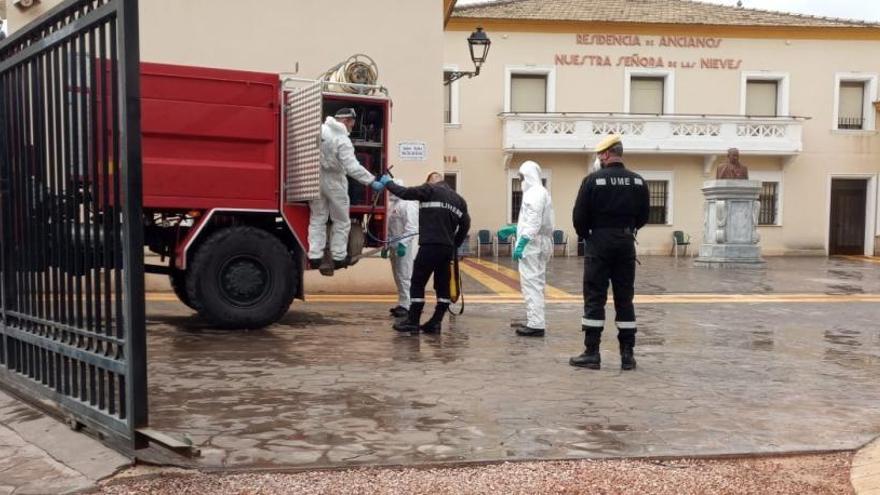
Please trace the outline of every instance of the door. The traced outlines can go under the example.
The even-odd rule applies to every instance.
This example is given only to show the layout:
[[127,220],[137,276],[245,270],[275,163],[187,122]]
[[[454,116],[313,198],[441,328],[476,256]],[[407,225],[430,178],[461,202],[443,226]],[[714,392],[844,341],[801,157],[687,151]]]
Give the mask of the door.
[[868,181],[864,179],[832,179],[831,192],[830,226],[829,249],[831,255],[863,255],[865,251],[865,237],[867,202],[867,189]]

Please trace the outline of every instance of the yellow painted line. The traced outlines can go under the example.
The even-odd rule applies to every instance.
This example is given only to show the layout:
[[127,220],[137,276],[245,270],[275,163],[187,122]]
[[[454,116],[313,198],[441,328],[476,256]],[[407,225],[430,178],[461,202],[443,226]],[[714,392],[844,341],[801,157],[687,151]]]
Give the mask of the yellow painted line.
[[[637,295],[634,299],[635,304],[745,304],[794,303],[880,303],[880,294],[827,295],[823,294],[664,294],[662,295]],[[307,302],[322,303],[392,303],[397,301],[396,295],[388,294],[383,295],[337,294],[316,294],[307,296]],[[519,294],[515,293],[489,295],[483,294],[470,296],[465,294],[465,303],[494,304],[522,304],[522,299]],[[578,295],[569,295],[564,297],[554,297],[546,299],[548,304],[583,304],[583,299]],[[176,302],[177,298],[171,293],[147,293],[146,300],[152,302]]]
[[[469,266],[465,263],[459,263],[459,268],[463,273],[472,278],[495,293],[500,296],[513,297],[517,297],[521,294],[505,283]],[[465,295],[466,299],[468,299],[466,293]]]
[[[470,261],[474,262],[490,269],[495,270],[515,280],[519,280],[519,272],[496,263],[481,259],[470,258]],[[573,295],[548,284],[545,290],[546,295],[550,298],[566,297],[570,297]]]
[[880,264],[880,257],[876,256],[864,256],[851,255],[847,256],[841,256],[842,258],[855,261],[870,262],[868,263]]

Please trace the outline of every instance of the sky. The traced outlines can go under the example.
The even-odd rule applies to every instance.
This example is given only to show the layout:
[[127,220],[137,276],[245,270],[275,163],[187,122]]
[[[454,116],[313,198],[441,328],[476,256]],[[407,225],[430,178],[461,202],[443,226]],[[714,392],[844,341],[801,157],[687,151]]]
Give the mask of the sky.
[[[742,0],[744,7],[826,16],[847,18],[880,22],[880,1],[876,0]],[[702,0],[708,3],[714,3],[730,5],[735,5],[738,0]],[[459,6],[485,0],[458,0]]]

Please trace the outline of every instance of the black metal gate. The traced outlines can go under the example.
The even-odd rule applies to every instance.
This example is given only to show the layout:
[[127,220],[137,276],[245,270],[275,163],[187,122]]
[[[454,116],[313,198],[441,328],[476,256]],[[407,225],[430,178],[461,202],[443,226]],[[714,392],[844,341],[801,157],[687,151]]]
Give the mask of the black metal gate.
[[0,383],[23,398],[54,406],[78,423],[97,430],[122,446],[137,447],[140,442],[135,432],[147,423],[146,358],[144,303],[138,26],[137,0],[67,0],[0,44],[0,228],[2,244],[2,321],[0,325]]

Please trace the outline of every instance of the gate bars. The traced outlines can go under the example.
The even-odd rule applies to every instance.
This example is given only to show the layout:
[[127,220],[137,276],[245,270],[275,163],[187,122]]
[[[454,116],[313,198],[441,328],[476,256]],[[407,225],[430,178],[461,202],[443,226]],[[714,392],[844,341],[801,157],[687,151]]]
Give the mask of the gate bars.
[[144,300],[138,18],[138,0],[66,0],[0,44],[0,282],[0,384],[27,400],[53,406],[78,423],[96,429],[113,442],[130,449],[145,446],[136,430],[148,424]]

